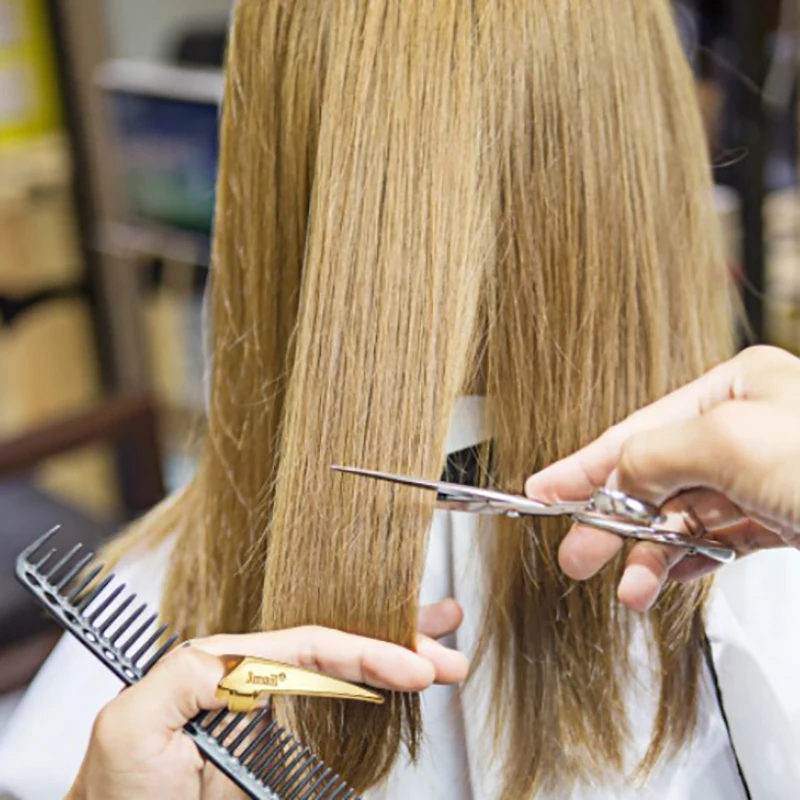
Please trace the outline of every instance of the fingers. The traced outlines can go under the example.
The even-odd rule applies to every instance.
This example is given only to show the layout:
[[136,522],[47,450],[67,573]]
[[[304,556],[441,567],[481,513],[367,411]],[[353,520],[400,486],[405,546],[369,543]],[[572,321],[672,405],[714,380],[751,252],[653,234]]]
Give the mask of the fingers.
[[[626,567],[618,589],[618,597],[623,604],[636,611],[644,611],[650,608],[657,598],[672,569],[685,555],[685,550],[642,541],[633,547],[626,561]],[[559,563],[565,574],[576,580],[590,579],[618,554],[624,541],[618,536],[588,527],[575,525],[569,532],[559,548]]]
[[417,653],[399,645],[316,626],[305,626],[287,630],[239,635],[221,635],[194,642],[196,646],[216,654],[240,654],[267,658],[323,672],[334,677],[370,685],[377,688],[409,692],[420,691],[438,680],[445,682],[454,662],[451,650],[432,640],[425,641],[423,653]]
[[417,653],[427,659],[433,664],[436,675],[435,682],[439,684],[453,684],[462,682],[466,679],[469,667],[468,659],[459,651],[444,647],[427,636],[420,634],[417,638]]
[[155,735],[180,730],[185,723],[201,711],[220,708],[225,704],[215,696],[216,686],[225,671],[221,661],[213,655],[193,647],[179,647],[160,661],[148,674],[145,679],[126,690],[114,701],[115,709],[131,728],[141,733],[147,731]]
[[632,436],[651,429],[678,424],[703,416],[720,404],[732,400],[757,398],[763,395],[782,374],[781,368],[791,365],[797,372],[797,359],[778,348],[760,346],[748,349],[729,361],[718,366],[696,380],[632,414],[586,447],[531,476],[525,484],[525,491],[528,496],[546,501],[583,499],[594,489],[603,486],[616,466],[623,444]]
[[[678,494],[663,506],[668,518],[665,527],[698,536],[708,536],[722,544],[733,548],[740,555],[782,544],[781,539],[773,532],[755,522],[725,495],[705,489],[695,489]],[[667,580],[687,582],[710,574],[720,567],[719,563],[700,556],[687,556],[687,550],[650,543],[639,543],[631,549],[618,590],[618,598],[628,607],[639,612],[651,608]],[[623,541],[617,537],[585,526],[574,526],[563,541],[559,553],[559,562],[565,573],[574,579],[585,580],[597,573],[619,552]]]
[[[753,524],[746,514],[723,494],[703,489],[695,489],[681,493],[665,504],[663,509],[668,515],[667,527],[671,529],[684,528],[686,532],[699,537],[710,537],[721,544],[732,547],[741,555],[766,546],[763,540],[767,534],[779,542],[778,537]],[[682,549],[646,543],[642,543],[633,548],[626,562],[626,568],[618,589],[618,596],[623,603],[634,610],[641,611],[649,609],[657,598],[667,579],[683,582],[699,579],[716,571],[721,565],[717,562],[698,555],[689,555]]]
[[590,445],[534,474],[527,479],[524,490],[528,497],[548,503],[583,499],[589,497],[593,490],[604,485],[617,460],[621,441],[617,441],[612,429]]
[[617,464],[623,444],[634,434],[664,425],[674,424],[697,417],[705,410],[729,397],[729,387],[735,373],[729,361],[691,383],[632,414],[586,447],[531,476],[525,484],[525,493],[530,497],[548,501],[581,499],[589,496],[594,488],[603,487]]
[[248,655],[266,658],[320,671],[335,677],[393,691],[414,692],[423,690],[433,683],[458,683],[466,678],[469,663],[463,654],[439,644],[432,636],[440,636],[457,629],[463,616],[460,606],[454,600],[446,600],[421,609],[420,619],[425,629],[417,638],[417,652],[391,643],[315,626],[307,626],[278,631],[238,635],[221,635],[195,640],[176,649],[158,662],[145,679],[119,695],[102,716],[102,725],[115,737],[121,718],[125,727],[152,737],[154,742],[163,740],[165,735],[179,730],[200,711],[221,708],[225,703],[215,696],[216,687],[225,672],[220,656],[226,654]]
[[419,632],[434,639],[446,636],[456,631],[460,626],[463,620],[463,612],[460,605],[451,597],[434,604],[423,606],[419,612],[417,625]]
[[659,505],[682,490],[698,486],[725,492],[729,479],[739,469],[743,454],[738,453],[740,434],[744,431],[751,408],[727,402],[703,417],[637,434],[628,439],[622,448],[616,473],[616,479],[619,489]]
[[586,580],[594,576],[606,564],[618,554],[623,544],[623,539],[613,534],[582,525],[576,525],[571,528],[560,545],[558,556],[560,566],[566,575],[575,580]]
[[[619,553],[623,545],[623,538],[587,525],[573,525],[559,547],[559,565],[566,575],[576,580],[587,580],[596,574]],[[692,501],[702,502],[702,497],[696,498],[692,495],[684,495],[680,500],[667,503],[663,510],[669,516],[671,529],[683,532],[685,516],[692,512]],[[616,475],[612,475],[607,483],[614,488],[618,488]],[[671,552],[676,548],[666,548]]]
[[583,499],[589,496],[594,489],[604,486],[618,462],[621,450],[627,439],[638,432],[661,425],[688,419],[697,414],[698,397],[703,388],[691,385],[635,413],[619,424],[611,428],[591,444],[529,477],[525,485],[525,493],[529,497],[549,502]]
[[640,542],[632,548],[626,562],[626,566],[618,588],[618,597],[621,602],[632,610],[642,612],[649,610],[657,599],[670,574],[670,570],[685,557],[686,551],[674,547],[670,547],[649,542]]
[[[769,413],[766,399],[786,393],[786,385],[800,386],[800,361],[777,348],[759,347],[747,350],[688,385],[633,414],[586,447],[527,479],[526,495],[546,501],[585,499],[598,487],[609,485],[659,506],[693,486],[706,487],[715,498],[706,509],[700,501],[693,510],[696,536],[706,531],[742,553],[783,543],[772,526],[753,514],[752,487],[741,482],[759,447],[752,433]],[[637,611],[651,607],[668,576],[683,580],[707,574],[717,567],[702,559],[685,559],[685,551],[644,542],[632,548],[619,589],[620,600]],[[577,525],[567,535],[559,548],[559,563],[566,574],[575,579],[589,579],[618,554],[623,542],[610,535]],[[736,501],[751,510],[750,519],[740,513]],[[720,503],[721,494],[728,494],[733,502]]]
[[678,583],[687,583],[709,575],[716,571],[722,566],[720,563],[699,555],[693,555],[685,558],[674,567],[670,572],[669,579]]

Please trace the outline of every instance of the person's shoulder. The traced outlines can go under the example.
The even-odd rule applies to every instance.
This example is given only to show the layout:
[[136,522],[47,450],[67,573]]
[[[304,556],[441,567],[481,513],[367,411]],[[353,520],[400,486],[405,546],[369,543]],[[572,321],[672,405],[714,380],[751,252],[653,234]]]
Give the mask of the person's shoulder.
[[730,564],[720,570],[715,579],[715,592],[723,597],[741,625],[747,629],[759,630],[768,622],[768,627],[773,630],[777,627],[788,626],[796,632],[800,614],[800,552],[791,548],[781,548],[772,550],[764,550]]
[[[24,800],[49,800],[66,794],[80,766],[97,712],[121,690],[123,684],[74,638],[65,634],[45,663],[23,697],[0,741],[0,793],[5,790]],[[122,560],[115,571],[116,579],[122,583],[155,613],[158,609],[162,587],[166,573],[172,541],[168,540],[159,546],[134,552]]]
[[737,665],[749,660],[763,672],[763,678],[780,698],[785,710],[800,722],[800,683],[797,679],[800,669],[800,553],[790,547],[759,552],[723,568],[717,576],[707,619],[707,626],[712,644],[738,652]]
[[707,627],[719,687],[735,745],[745,773],[752,786],[761,786],[763,796],[792,796],[800,780],[800,766],[797,761],[800,725],[800,636],[800,552],[787,548],[758,552],[720,570],[707,615]]

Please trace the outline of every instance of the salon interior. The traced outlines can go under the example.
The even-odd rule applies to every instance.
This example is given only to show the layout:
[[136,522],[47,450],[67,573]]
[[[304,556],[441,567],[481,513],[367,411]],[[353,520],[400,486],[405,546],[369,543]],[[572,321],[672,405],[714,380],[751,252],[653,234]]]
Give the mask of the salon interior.
[[[204,293],[209,271],[226,39],[233,2],[221,0],[0,0],[0,739],[28,687],[68,624],[46,612],[42,591],[14,576],[18,558],[38,537],[58,525],[59,547],[95,551],[132,521],[186,484],[195,469],[207,409],[204,382]],[[798,172],[798,86],[800,75],[800,13],[794,0],[682,0],[674,4],[675,19],[694,74],[713,167],[715,204],[723,233],[727,265],[744,308],[739,343],[773,343],[800,356],[800,178]]]

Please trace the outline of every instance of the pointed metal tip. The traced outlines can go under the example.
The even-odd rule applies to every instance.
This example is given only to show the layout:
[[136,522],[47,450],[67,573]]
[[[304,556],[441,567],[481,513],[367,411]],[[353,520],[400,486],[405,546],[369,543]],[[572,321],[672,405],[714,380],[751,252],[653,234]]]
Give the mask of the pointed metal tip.
[[390,479],[394,477],[394,476],[388,473],[357,467],[340,465],[330,465],[330,470],[337,472],[376,478]]
[[393,477],[391,473],[386,473],[381,471],[352,466],[331,464],[329,468],[333,471],[344,473],[359,475],[379,477],[385,476],[389,477]]

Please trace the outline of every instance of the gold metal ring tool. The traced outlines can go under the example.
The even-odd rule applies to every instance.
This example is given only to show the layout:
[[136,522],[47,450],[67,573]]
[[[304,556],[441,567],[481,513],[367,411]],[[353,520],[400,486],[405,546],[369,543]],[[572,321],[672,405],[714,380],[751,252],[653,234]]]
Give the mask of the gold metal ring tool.
[[218,684],[215,695],[220,699],[225,700],[230,711],[238,713],[247,713],[255,708],[263,695],[299,695],[346,699],[381,704],[386,700],[382,695],[358,685],[314,671],[275,661],[250,656],[222,655],[221,659],[225,668],[225,674]]

